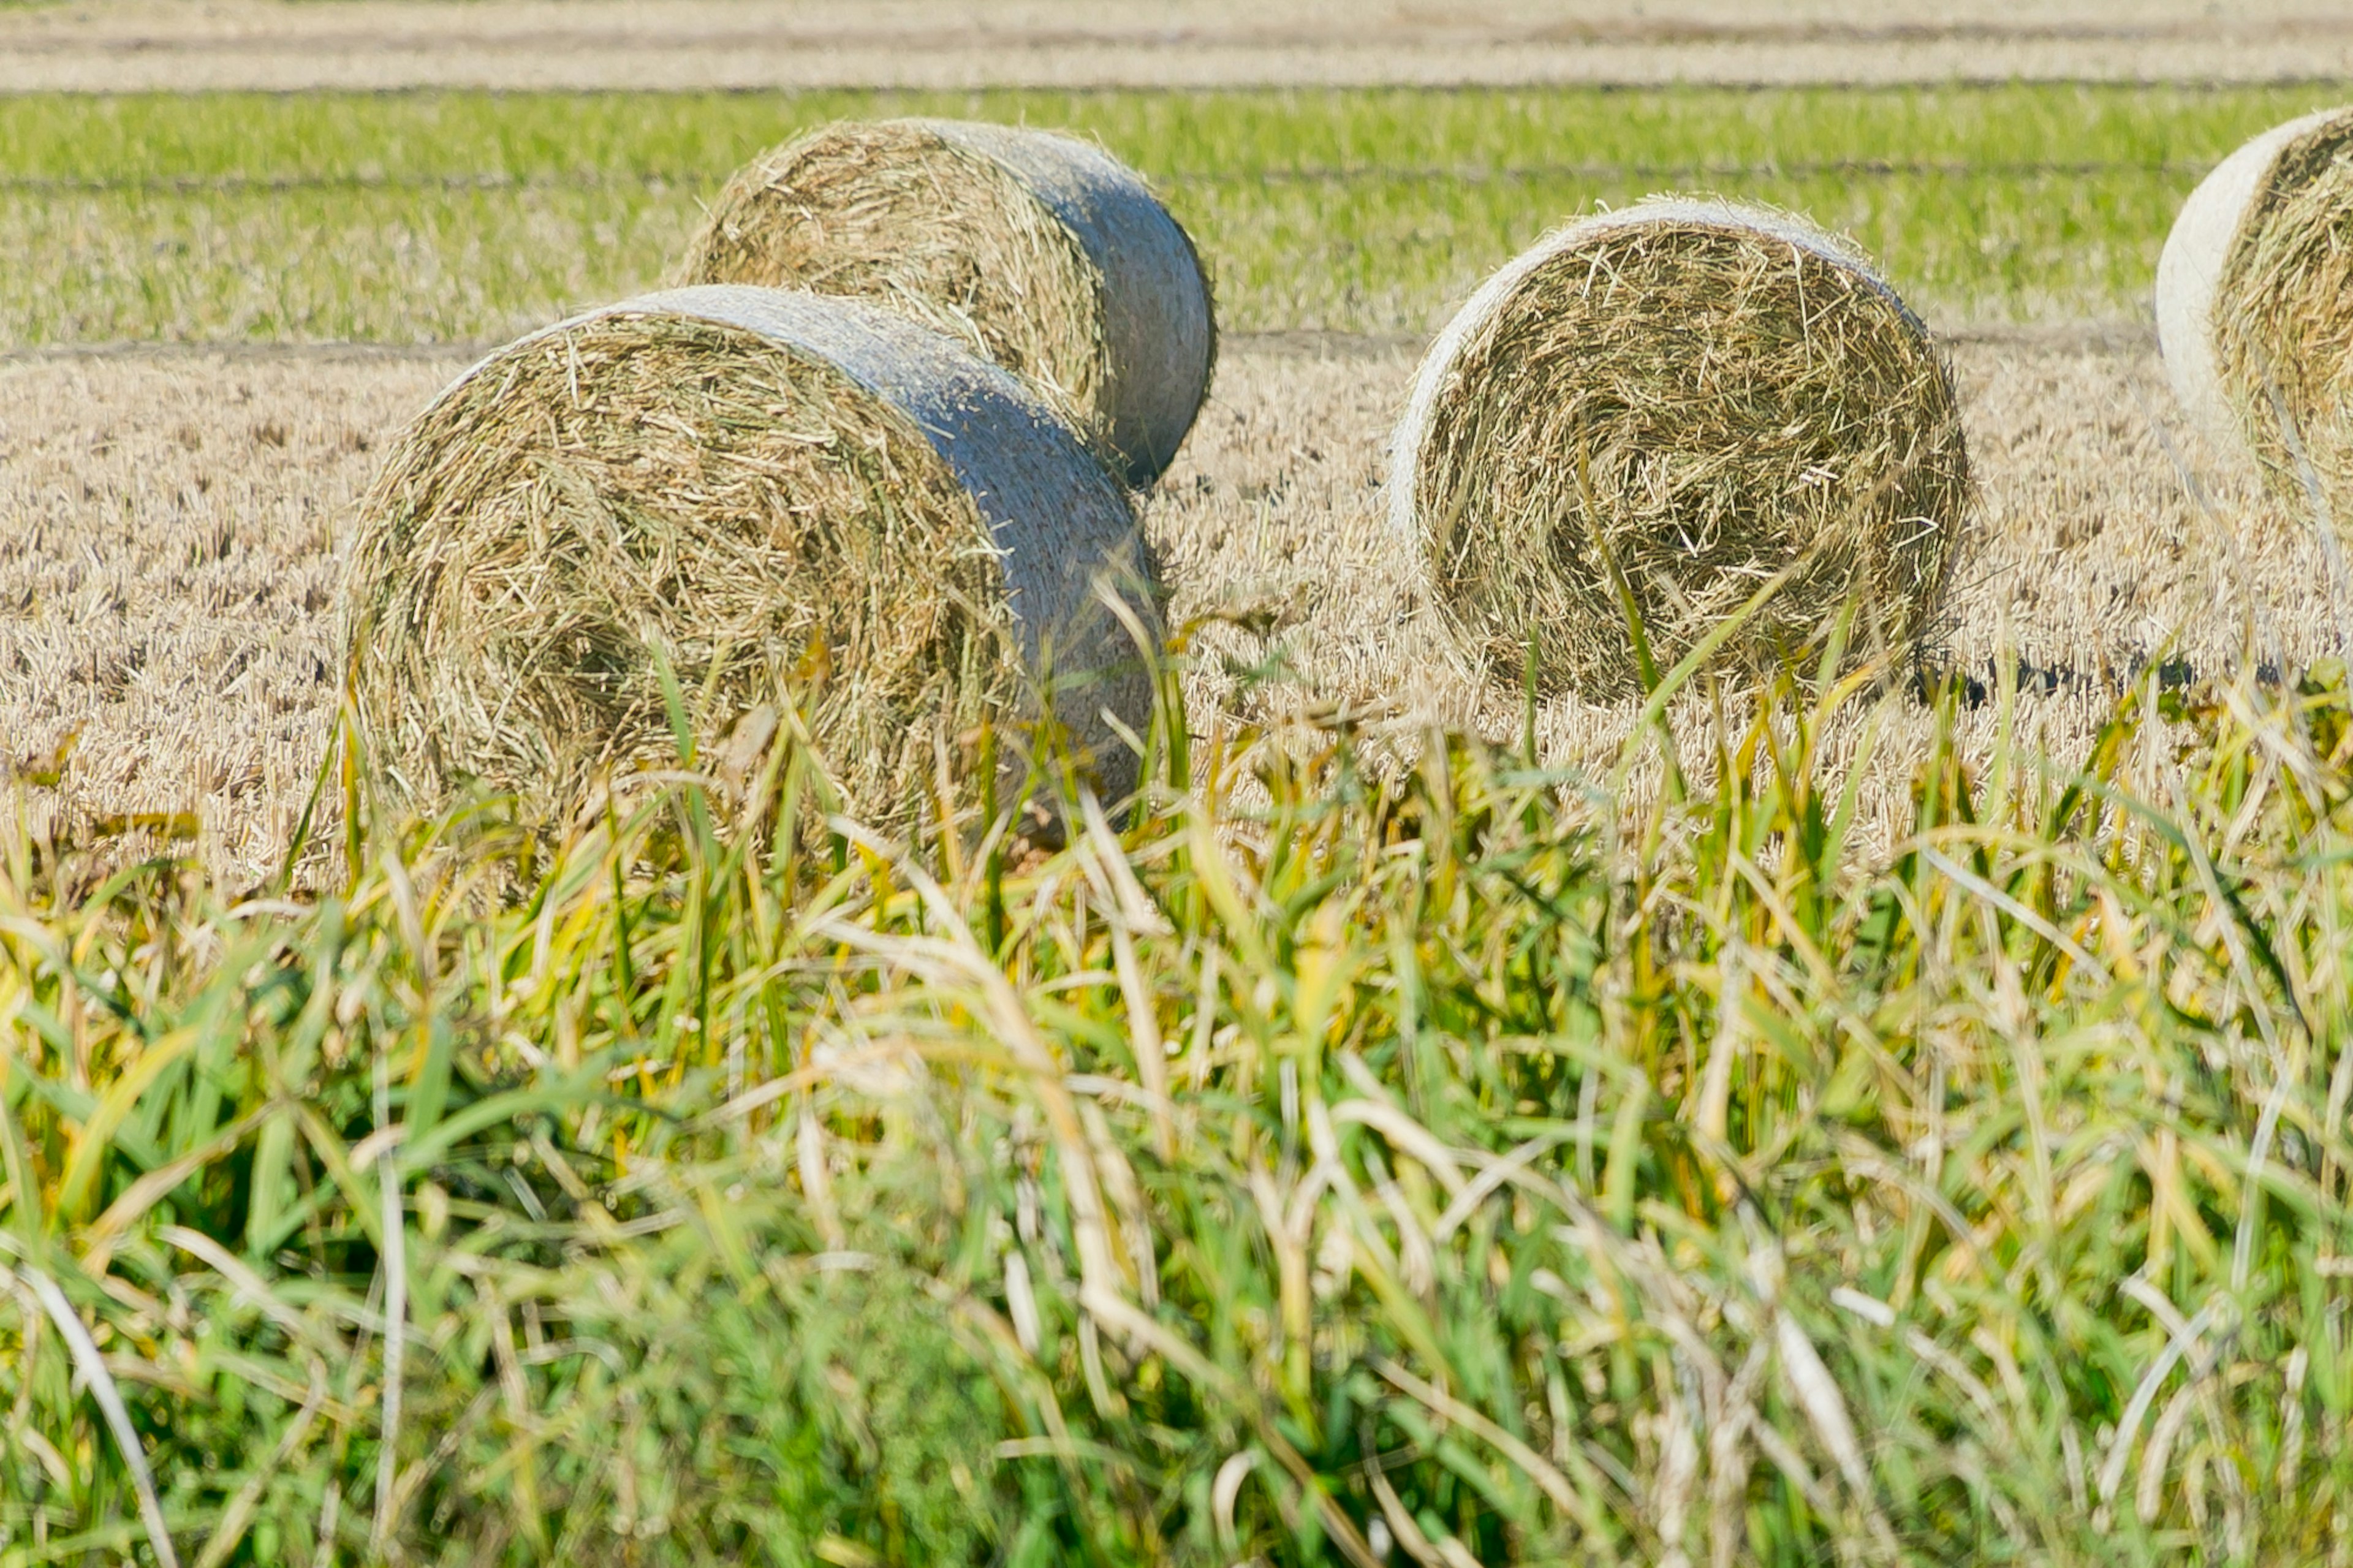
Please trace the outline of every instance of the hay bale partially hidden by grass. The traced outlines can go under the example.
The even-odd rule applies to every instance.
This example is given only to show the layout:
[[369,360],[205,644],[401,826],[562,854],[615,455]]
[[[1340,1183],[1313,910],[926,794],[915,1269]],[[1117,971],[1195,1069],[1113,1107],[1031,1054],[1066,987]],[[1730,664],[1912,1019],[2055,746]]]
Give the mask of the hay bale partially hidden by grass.
[[1703,199],[1656,198],[1558,230],[1490,279],[1443,332],[1424,362],[1393,449],[1390,521],[1422,551],[1437,604],[1463,642],[1501,679],[1517,684],[1531,657],[1542,689],[1609,699],[1639,690],[1641,677],[1612,573],[1621,574],[1662,671],[1787,567],[1794,575],[1723,650],[1731,665],[1763,668],[1819,642],[1851,601],[1850,647],[1862,653],[1912,644],[1930,623],[1955,558],[1973,486],[1951,376],[1925,328],[1859,253],[1799,219],[1769,209]]
[[2218,447],[2253,459],[2274,491],[2299,497],[2304,483],[2295,454],[2300,442],[2331,500],[2353,499],[2353,108],[2337,108],[2299,118],[2251,140],[2216,167],[2187,199],[2168,237],[2158,272],[2157,306],[2161,347],[2169,380],[2185,408]]
[[1169,465],[1194,420],[1213,371],[1216,340],[1209,284],[1190,238],[1134,172],[1090,142],[1038,131],[960,121],[903,120],[828,125],[770,151],[730,178],[689,250],[681,281],[782,286],[869,299],[961,339],[978,353],[1032,382],[1109,456],[1130,485],[1146,487]]
[[1106,712],[1136,731],[1148,724],[1152,693],[1134,643],[1095,594],[1105,573],[1123,579],[1148,628],[1144,561],[1126,497],[1064,428],[1009,376],[903,319],[857,303],[754,288],[698,288],[644,297],[571,320],[493,353],[444,393],[404,437],[367,497],[344,590],[349,668],[370,759],[399,805],[430,809],[474,781],[518,798],[527,820],[553,831],[596,794],[597,782],[676,766],[679,750],[659,666],[666,660],[705,753],[748,711],[797,700],[818,753],[853,815],[894,830],[928,816],[944,752],[956,779],[975,784],[975,732],[986,723],[1014,759],[1029,721],[1050,709],[1102,791],[1119,795],[1133,784],[1134,757]]

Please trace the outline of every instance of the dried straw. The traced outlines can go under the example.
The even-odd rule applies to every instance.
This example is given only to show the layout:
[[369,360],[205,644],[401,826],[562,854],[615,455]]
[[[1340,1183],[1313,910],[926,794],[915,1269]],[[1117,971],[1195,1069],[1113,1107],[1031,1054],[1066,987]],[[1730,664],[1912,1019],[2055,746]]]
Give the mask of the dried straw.
[[1147,722],[1151,692],[1134,644],[1095,595],[1105,573],[1140,587],[1145,567],[1126,498],[1062,426],[1010,377],[903,319],[855,303],[761,289],[701,288],[649,296],[576,318],[497,352],[445,392],[404,436],[366,499],[344,590],[348,668],[371,759],[399,805],[431,807],[474,781],[519,799],[526,821],[554,830],[596,795],[596,783],[677,766],[678,748],[659,668],[667,661],[704,754],[758,705],[796,702],[847,806],[871,823],[895,829],[928,814],[941,753],[967,784],[984,722],[1018,756],[1026,720],[1050,710],[1106,793],[1128,788],[1135,759],[1117,732]]
[[2304,482],[2295,455],[2299,442],[2332,500],[2353,493],[2353,107],[2305,116],[2255,137],[2215,168],[2187,200],[2168,237],[2158,271],[2157,310],[2168,374],[2186,408],[2218,445],[2251,458],[2276,493],[2301,499]]
[[868,299],[935,328],[1030,382],[1142,489],[1172,461],[1207,393],[1217,344],[1209,285],[1191,240],[1134,172],[1091,143],[1039,131],[944,120],[832,124],[770,151],[730,179],[687,253],[681,281],[783,286]]
[[1531,661],[1541,689],[1607,699],[1638,691],[1641,679],[1612,571],[1622,574],[1659,668],[1666,668],[1786,567],[1794,575],[1724,650],[1732,667],[1766,668],[1817,642],[1852,601],[1851,647],[1862,652],[1912,644],[1927,626],[1947,582],[1973,489],[1949,370],[1923,326],[1859,254],[1799,219],[1772,210],[1709,200],[1655,198],[1557,231],[1489,280],[1442,334],[1424,362],[1392,452],[1391,523],[1421,551],[1434,598],[1459,637],[1500,679],[1518,684]]

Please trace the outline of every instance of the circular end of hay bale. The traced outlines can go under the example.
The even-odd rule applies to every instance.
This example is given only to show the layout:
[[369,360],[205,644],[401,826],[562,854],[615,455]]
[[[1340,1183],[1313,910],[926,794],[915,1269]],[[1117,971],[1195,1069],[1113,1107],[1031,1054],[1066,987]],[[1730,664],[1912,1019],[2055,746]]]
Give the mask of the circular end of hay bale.
[[2339,493],[2353,476],[2353,429],[2345,412],[2347,378],[2353,365],[2353,106],[2322,110],[2271,129],[2241,146],[2209,174],[2185,202],[2168,235],[2158,266],[2155,299],[2161,351],[2168,380],[2186,412],[2218,447],[2254,461],[2274,488],[2299,494],[2301,480],[2274,391],[2324,481]]
[[1916,642],[1940,600],[1974,490],[1950,372],[1923,325],[1856,250],[1798,218],[1769,208],[1700,198],[1654,198],[1556,231],[1493,276],[1445,329],[1424,361],[1393,447],[1390,522],[1420,550],[1435,603],[1461,641],[1498,679],[1517,686],[1532,660],[1540,688],[1600,699],[1632,695],[1642,683],[1617,582],[1631,595],[1658,671],[1664,672],[1780,573],[1791,576],[1721,649],[1728,664],[1762,671],[1820,644],[1852,605],[1847,647],[1859,656]]
[[1040,131],[948,120],[902,120],[825,126],[770,151],[732,176],[689,248],[681,280],[787,287],[863,299],[891,308],[951,336],[1032,384],[1100,448],[1130,486],[1145,488],[1167,467],[1194,422],[1214,369],[1216,337],[1210,284],[1191,239],[1135,173],[1092,143]]
[[755,709],[795,710],[850,815],[895,832],[932,815],[943,755],[960,785],[977,785],[977,736],[987,726],[1007,763],[1039,739],[1057,735],[1107,795],[1133,787],[1135,757],[1118,732],[1148,725],[1152,688],[1134,644],[1097,593],[1108,574],[1151,627],[1140,542],[1126,496],[1056,418],[1013,378],[904,319],[855,302],[759,289],[707,287],[649,295],[577,317],[495,352],[447,389],[405,434],[366,497],[344,587],[348,668],[371,767],[397,807],[431,811],[468,786],[514,796],[532,826],[556,832],[607,783],[617,792],[679,764],[672,702],[682,703],[702,757]]

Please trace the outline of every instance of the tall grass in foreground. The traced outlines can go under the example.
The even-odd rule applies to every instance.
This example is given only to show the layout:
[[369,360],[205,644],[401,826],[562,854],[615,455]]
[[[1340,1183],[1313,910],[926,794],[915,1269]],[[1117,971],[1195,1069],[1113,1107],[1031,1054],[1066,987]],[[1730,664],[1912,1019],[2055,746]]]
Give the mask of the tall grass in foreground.
[[16,846],[0,900],[0,1561],[318,1562],[1229,1563],[2298,1562],[2340,1557],[2353,1477],[2353,1366],[2346,1344],[2349,929],[2353,907],[2353,704],[2336,676],[2282,697],[2230,689],[2166,722],[2127,698],[2083,777],[2052,777],[2021,751],[1974,775],[1945,747],[1919,773],[1914,830],[1881,862],[1853,843],[1852,785],[1818,775],[1812,746],[1852,691],[1784,694],[1715,761],[1719,790],[1627,824],[1573,781],[1445,736],[1391,774],[1344,731],[1215,742],[1204,789],[1148,798],[1124,828],[1078,801],[1067,848],[1010,864],[999,838],[901,852],[849,834],[815,850],[755,825],[798,811],[810,763],[785,748],[735,786],[686,784],[635,819],[584,835],[502,900],[520,847],[459,823],[353,839],[348,886],[314,904],[223,898],[160,864],[89,888]]

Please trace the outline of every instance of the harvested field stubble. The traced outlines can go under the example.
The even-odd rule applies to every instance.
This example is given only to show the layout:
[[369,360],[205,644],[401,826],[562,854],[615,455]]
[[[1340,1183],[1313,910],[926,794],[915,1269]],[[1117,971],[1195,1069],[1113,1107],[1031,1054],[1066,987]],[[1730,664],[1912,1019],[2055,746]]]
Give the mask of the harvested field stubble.
[[1359,0],[1039,0],[980,7],[964,0],[344,0],[327,9],[295,0],[85,0],[81,5],[0,8],[0,88],[99,90],[258,87],[281,91],[332,87],[383,90],[447,83],[555,89],[900,84],[959,90],[1004,82],[1086,88],[1586,82],[1838,82],[2291,80],[2353,70],[2353,24],[2310,0],[2079,0],[2063,12],[1998,0],[1844,0],[1768,6],[1726,0],[1630,6],[1622,0],[1516,0],[1467,6],[1366,4]]
[[911,316],[1029,381],[1113,457],[1129,484],[1147,486],[1174,458],[1207,391],[1215,358],[1215,327],[1208,278],[1190,239],[1134,172],[1089,142],[1025,128],[956,121],[910,120],[828,125],[768,152],[731,178],[686,257],[681,281],[784,286],[862,298]]
[[1145,581],[1133,513],[1111,479],[1016,382],[923,329],[860,304],[767,289],[712,287],[649,296],[571,321],[493,354],[439,398],[407,433],[366,500],[344,589],[351,677],[371,762],[403,805],[432,809],[473,780],[518,798],[533,826],[556,831],[607,782],[677,765],[685,725],[706,755],[747,715],[778,707],[806,728],[847,809],[881,827],[903,831],[929,816],[944,768],[970,788],[985,730],[1002,733],[998,762],[1017,785],[1036,717],[1051,711],[1082,765],[1114,795],[1127,789],[1135,762],[1117,726],[1146,727],[1151,694],[1135,649],[1095,594],[1102,578],[1134,596]]
[[[445,358],[225,357],[210,353],[69,359],[0,367],[0,810],[13,790],[66,833],[136,813],[196,813],[204,857],[229,880],[267,873],[299,813],[334,710],[334,530],[381,457],[358,447],[397,425],[463,365]],[[2279,505],[2221,466],[2194,434],[2178,437],[2179,458],[2210,485],[2211,516],[2193,503],[2168,451],[2163,369],[2139,338],[2032,334],[1955,347],[1956,374],[1983,489],[1981,550],[1955,582],[1931,659],[1993,687],[2001,668],[2029,668],[2010,724],[2043,735],[2062,764],[2081,758],[2105,705],[2099,688],[2145,659],[2179,658],[2200,675],[2232,670],[2244,652],[2287,671],[2339,650],[2340,617],[2328,560],[2302,509]],[[1413,553],[1387,526],[1379,490],[1388,427],[1415,370],[1410,347],[1307,338],[1229,342],[1216,396],[1144,518],[1192,653],[1185,688],[1198,732],[1336,706],[1409,739],[1434,721],[1524,740],[1522,700],[1469,668],[1418,597]],[[1535,707],[1536,753],[1546,765],[1608,766],[1640,705],[1563,695]],[[1889,735],[1861,805],[1887,833],[1908,819],[1908,752]],[[1991,702],[1961,713],[1957,743],[1977,757],[1996,741],[2004,716]],[[1675,714],[1686,760],[1704,758],[1715,721],[1703,701]],[[59,740],[79,731],[79,742],[55,786],[30,782]],[[204,541],[234,531],[227,552],[193,574],[186,562]],[[1912,726],[1926,744],[1930,717],[1908,703],[1888,717]],[[126,677],[89,679],[142,647],[147,655]],[[100,584],[110,607],[84,613]]]
[[[2247,656],[2289,672],[2339,651],[2344,619],[2327,551],[2306,520],[2225,472],[2197,436],[2168,427],[2160,367],[2140,339],[2030,335],[1955,348],[1956,387],[1968,419],[1981,486],[1979,547],[1955,580],[1925,662],[1974,683],[1989,700],[1961,711],[1955,741],[1969,757],[1988,756],[2007,732],[2037,735],[2061,767],[2082,762],[2116,689],[2147,664],[2169,662],[2197,677],[2229,676]],[[1473,729],[1493,741],[1532,745],[1540,763],[1606,773],[1638,721],[1642,700],[1558,693],[1529,707],[1461,653],[1428,602],[1415,546],[1388,524],[1381,490],[1387,419],[1415,372],[1409,350],[1393,346],[1345,357],[1259,351],[1230,353],[1219,395],[1145,520],[1174,594],[1169,619],[1191,642],[1188,694],[1196,729],[1345,710],[1409,752],[1432,727]],[[1884,843],[1910,821],[1912,768],[1937,741],[1933,712],[1905,697],[1879,714],[1874,767],[1858,783],[1858,821]],[[1706,784],[1719,726],[1715,705],[1697,691],[1667,712],[1694,787]],[[1821,762],[1833,772],[1862,741],[1858,710],[1822,736]],[[2184,486],[2184,470],[2200,477],[2211,508],[2200,509]],[[1642,789],[1660,781],[1655,762],[1633,780]]]
[[193,817],[206,862],[226,883],[261,875],[284,849],[317,767],[336,700],[337,526],[383,457],[383,440],[464,362],[443,356],[281,358],[209,353],[0,365],[0,814],[15,781],[26,781],[32,823],[46,837],[85,838],[105,825]]
[[1960,545],[1972,482],[1948,369],[1920,322],[1857,253],[1790,215],[1718,201],[1673,197],[1583,220],[1553,236],[1492,279],[1448,327],[1425,361],[1396,442],[1390,489],[1393,525],[1425,552],[1434,598],[1470,654],[1505,683],[1529,669],[1542,689],[1608,699],[1643,689],[1779,575],[1780,590],[1725,646],[1725,666],[1764,670],[1815,647],[1851,605],[1853,644],[1865,654],[1908,647],[1928,626]]
[[2167,241],[2158,277],[2158,313],[2168,368],[2179,397],[2215,440],[2250,454],[2274,490],[2291,497],[2305,494],[2304,458],[2333,503],[2353,502],[2353,109],[2335,109],[2303,117],[2253,139],[2216,168],[2185,203]]

